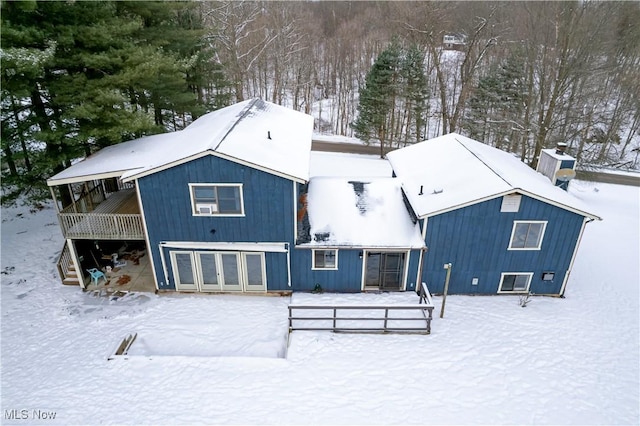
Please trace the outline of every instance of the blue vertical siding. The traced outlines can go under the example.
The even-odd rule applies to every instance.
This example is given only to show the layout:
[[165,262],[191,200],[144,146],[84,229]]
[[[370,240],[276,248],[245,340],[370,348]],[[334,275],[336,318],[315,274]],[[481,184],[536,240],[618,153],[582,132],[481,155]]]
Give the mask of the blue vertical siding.
[[[162,270],[161,259],[159,255],[159,243],[163,241],[230,242],[284,242],[293,243],[294,226],[293,209],[293,184],[290,180],[214,156],[210,155],[141,178],[138,181],[150,242],[150,249],[154,254],[154,269],[161,290],[175,289],[171,272],[167,283]],[[188,183],[243,183],[244,217],[193,216]],[[266,253],[266,265],[269,291],[286,288],[287,278],[286,260],[282,262],[283,254]]]
[[[583,220],[582,216],[523,195],[519,211],[515,213],[500,213],[502,198],[498,198],[428,218],[426,241],[428,249],[424,257],[423,278],[433,293],[443,292],[446,271],[443,267],[445,263],[453,263],[449,287],[449,294],[497,294],[502,272],[534,272],[530,290],[537,294],[559,294],[565,274],[568,269],[579,235]],[[541,250],[508,250],[514,220],[525,220],[548,221],[543,240]],[[555,272],[555,279],[550,282],[542,282],[542,272]],[[478,278],[478,285],[472,285],[472,278]]]
[[[294,271],[293,291],[312,291],[316,284],[320,284],[324,291],[331,292],[342,292],[349,293],[362,291],[362,276],[363,260],[360,256],[364,249],[338,249],[338,270],[312,270],[312,249],[295,249],[294,256],[296,267]],[[406,290],[415,290],[415,286],[420,252],[419,250],[412,250],[406,259],[409,263],[406,280]],[[378,249],[372,249],[369,251],[385,251]]]
[[342,292],[347,293],[360,292],[362,283],[362,259],[359,257],[362,250],[350,249],[338,249],[338,270],[312,270],[312,258],[313,250],[300,248],[292,251],[292,261],[295,266],[292,270],[293,279],[292,286],[294,291],[309,291],[313,290],[316,284],[320,284],[323,290],[327,292]]

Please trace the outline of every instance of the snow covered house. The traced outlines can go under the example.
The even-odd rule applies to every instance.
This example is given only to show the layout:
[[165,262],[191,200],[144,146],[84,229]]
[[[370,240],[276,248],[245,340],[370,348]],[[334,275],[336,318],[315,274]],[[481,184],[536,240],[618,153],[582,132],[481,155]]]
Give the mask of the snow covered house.
[[453,133],[387,154],[394,176],[370,178],[309,177],[313,117],[255,98],[203,115],[182,131],[145,137],[103,149],[48,179],[66,242],[57,266],[64,282],[90,288],[109,287],[136,290],[263,293],[313,290],[318,284],[325,291],[345,292],[413,290],[421,280],[437,293],[442,291],[445,263],[452,263],[450,293],[494,293],[529,292],[562,295],[585,223],[596,218],[577,200],[508,154]]
[[418,221],[427,248],[418,271],[422,271],[422,280],[428,283],[430,290],[436,293],[442,293],[446,275],[445,264],[451,264],[449,293],[468,294],[486,294],[531,292],[536,294],[563,295],[585,226],[588,222],[601,218],[589,212],[587,206],[565,191],[551,184],[546,177],[530,168],[510,154],[460,135],[453,133],[391,152],[387,156],[395,174],[402,182],[403,191]]
[[73,201],[59,210],[59,219],[67,243],[59,262],[59,269],[63,278],[71,283],[76,278],[83,287],[92,284],[87,273],[88,269],[118,268],[118,262],[136,257],[139,262],[151,262],[148,270],[157,290],[262,292],[289,290],[291,282],[291,246],[296,240],[296,204],[298,185],[308,182],[313,117],[256,98],[206,114],[181,131],[145,137],[105,148],[50,178],[47,183],[53,188],[68,185],[76,195]]

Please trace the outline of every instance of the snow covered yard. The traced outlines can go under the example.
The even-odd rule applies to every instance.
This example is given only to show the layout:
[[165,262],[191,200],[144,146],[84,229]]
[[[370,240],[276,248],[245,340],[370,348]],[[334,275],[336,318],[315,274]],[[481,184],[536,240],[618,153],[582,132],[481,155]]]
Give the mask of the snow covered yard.
[[[45,423],[36,417],[41,412],[55,413],[54,424],[200,424],[204,423],[459,424],[639,424],[639,405],[640,195],[638,188],[575,181],[571,190],[605,219],[588,225],[564,299],[536,298],[525,308],[519,307],[517,297],[448,297],[444,319],[438,319],[441,298],[436,297],[432,335],[358,335],[321,332],[294,332],[284,359],[289,297],[131,294],[116,300],[98,298],[59,283],[54,262],[63,242],[52,207],[33,214],[24,208],[2,209],[1,342],[2,367],[1,396],[3,424]],[[106,360],[121,338],[131,332],[139,333],[129,359]],[[360,296],[295,294],[292,299],[301,303],[332,300],[338,303]]]

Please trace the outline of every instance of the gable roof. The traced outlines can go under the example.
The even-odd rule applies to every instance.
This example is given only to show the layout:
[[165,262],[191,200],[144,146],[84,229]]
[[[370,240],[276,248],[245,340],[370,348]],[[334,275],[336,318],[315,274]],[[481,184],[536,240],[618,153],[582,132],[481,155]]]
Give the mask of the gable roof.
[[298,246],[315,248],[326,247],[373,248],[377,247],[394,248],[417,248],[424,247],[424,241],[421,236],[418,223],[414,223],[403,201],[399,180],[389,177],[348,178],[342,177],[314,177],[310,180],[307,196],[307,209],[310,229],[306,232],[309,241],[299,243]]
[[455,133],[451,133],[388,153],[387,157],[395,173],[402,181],[402,187],[413,209],[418,217],[429,217],[511,193],[520,193],[593,219],[601,219],[596,215],[589,212],[587,206],[569,193],[551,184],[547,178],[532,169],[511,154]]
[[297,181],[306,182],[309,177],[309,160],[313,127],[313,116],[255,98],[232,105],[204,115],[182,130],[174,132],[149,136],[107,147],[99,151],[48,179],[48,186],[119,176],[124,182],[160,171],[205,155],[215,155]]

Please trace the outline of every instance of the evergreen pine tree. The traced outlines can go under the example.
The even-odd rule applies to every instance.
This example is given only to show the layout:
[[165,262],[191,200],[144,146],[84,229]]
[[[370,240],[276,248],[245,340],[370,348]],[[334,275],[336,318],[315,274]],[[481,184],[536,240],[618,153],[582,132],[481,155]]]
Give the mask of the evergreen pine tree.
[[426,115],[428,112],[428,84],[426,75],[424,69],[424,53],[414,44],[407,49],[402,65],[403,85],[403,90],[408,116],[407,127],[405,134],[405,144],[411,138],[415,142],[421,142],[424,138],[423,130],[426,120]]
[[[196,8],[188,3],[148,2],[2,2],[1,52],[2,66],[2,158],[9,166],[3,177],[3,202],[27,192],[31,198],[49,197],[45,179],[68,166],[71,160],[88,154],[102,147],[147,134],[181,127],[213,105],[220,106],[215,100],[202,94],[207,89],[200,86],[212,74],[220,75],[215,67],[202,65],[213,55],[203,47],[202,31]],[[215,83],[223,84],[224,79],[214,78]]]
[[363,139],[366,143],[376,138],[380,144],[381,159],[384,156],[384,149],[387,141],[388,123],[389,117],[394,113],[395,99],[398,93],[398,82],[400,66],[400,48],[396,43],[392,43],[377,58],[365,79],[365,86],[360,89],[358,109],[358,116],[352,125],[357,137]]

